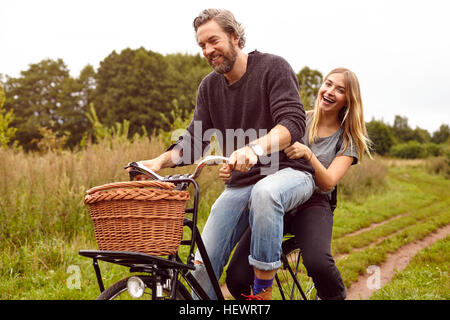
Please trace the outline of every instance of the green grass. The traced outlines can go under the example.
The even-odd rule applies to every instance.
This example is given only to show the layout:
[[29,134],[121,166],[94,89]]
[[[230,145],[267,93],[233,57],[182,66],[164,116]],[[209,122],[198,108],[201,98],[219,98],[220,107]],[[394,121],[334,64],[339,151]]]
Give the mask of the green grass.
[[450,200],[443,202],[438,202],[422,208],[418,208],[386,223],[382,225],[362,233],[352,236],[340,238],[333,241],[333,255],[344,254],[349,254],[353,249],[362,248],[376,242],[381,238],[386,237],[402,230],[409,226],[418,224],[425,220],[446,211],[450,204]]
[[[386,191],[369,197],[363,202],[345,202],[340,204],[335,214],[334,235],[332,243],[332,254],[347,254],[344,258],[338,260],[337,265],[347,287],[358,280],[358,276],[364,274],[370,265],[378,265],[385,261],[387,254],[392,253],[408,243],[421,239],[443,226],[450,224],[450,180],[446,179],[441,176],[427,174],[422,166],[411,167],[406,166],[402,167],[391,167],[389,171]],[[381,222],[398,215],[402,215],[377,227],[353,236],[344,237],[347,234],[368,227],[372,224]]]
[[392,281],[388,284],[376,292],[371,298],[375,300],[450,300],[450,279],[449,275],[450,269],[450,236],[437,242],[431,246],[423,250],[413,258],[406,269],[401,272],[396,273]]
[[[338,207],[335,213],[334,221],[333,238],[337,239],[347,234],[367,227],[374,223],[378,223],[397,215],[410,211],[426,207],[436,201],[441,199],[442,192],[441,188],[437,189],[421,187],[421,183],[428,183],[427,179],[418,181],[417,175],[422,177],[421,169],[413,169],[393,168],[388,171],[386,186],[384,192],[374,194],[364,198],[359,201],[345,201],[338,200]],[[438,185],[450,185],[444,181],[446,180],[439,177],[437,181],[434,176],[428,176],[429,180],[436,181]],[[409,178],[405,180],[404,175],[407,174],[417,178]]]
[[375,246],[371,246],[361,251],[357,251],[336,262],[337,266],[341,273],[343,279],[346,286],[350,286],[352,282],[357,281],[359,275],[364,273],[367,268],[372,265],[378,265],[385,261],[388,253],[393,253],[403,246],[411,242],[422,239],[439,228],[444,226],[450,224],[450,212],[449,210],[433,217],[426,222],[411,226],[396,234],[395,235],[384,240]]

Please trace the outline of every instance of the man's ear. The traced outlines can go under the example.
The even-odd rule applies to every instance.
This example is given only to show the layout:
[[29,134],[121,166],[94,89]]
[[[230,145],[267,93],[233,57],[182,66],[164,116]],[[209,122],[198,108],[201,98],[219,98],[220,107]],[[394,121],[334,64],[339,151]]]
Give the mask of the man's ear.
[[232,43],[236,46],[240,46],[238,45],[239,43],[239,37],[234,34],[236,33],[232,33],[231,35]]

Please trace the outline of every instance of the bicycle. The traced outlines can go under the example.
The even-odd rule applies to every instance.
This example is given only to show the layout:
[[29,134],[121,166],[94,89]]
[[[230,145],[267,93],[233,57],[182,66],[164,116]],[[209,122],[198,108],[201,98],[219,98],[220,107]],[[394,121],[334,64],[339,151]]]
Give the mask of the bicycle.
[[[227,158],[219,156],[208,156],[199,162],[193,174],[161,176],[135,162],[129,164],[132,169],[130,173],[130,181],[139,174],[163,182],[169,182],[175,184],[177,190],[186,190],[190,185],[194,185],[194,192],[193,207],[185,210],[185,214],[193,214],[191,219],[184,217],[184,225],[190,229],[190,239],[182,239],[180,246],[188,246],[188,253],[183,262],[179,249],[177,253],[162,257],[138,252],[120,251],[80,250],[79,255],[91,258],[99,288],[101,293],[96,300],[107,300],[127,298],[149,298],[153,300],[192,300],[194,292],[200,300],[210,300],[204,289],[191,273],[195,269],[194,260],[194,250],[196,246],[202,257],[206,271],[218,300],[225,300],[222,291],[213,270],[197,225],[199,197],[199,187],[196,180],[205,166],[215,165],[222,161],[227,161]],[[291,235],[286,235],[282,245],[282,266],[277,272],[275,278],[282,300],[307,300],[312,297],[314,286],[302,268],[301,257],[301,252],[295,244],[295,238]],[[128,267],[133,275],[122,279],[105,289],[98,260]],[[306,285],[306,290],[301,289]]]

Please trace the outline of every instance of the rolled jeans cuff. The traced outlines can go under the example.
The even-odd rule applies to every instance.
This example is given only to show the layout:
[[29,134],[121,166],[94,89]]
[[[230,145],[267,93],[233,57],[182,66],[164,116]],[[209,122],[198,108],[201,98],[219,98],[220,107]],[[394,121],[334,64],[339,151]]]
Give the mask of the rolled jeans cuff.
[[249,264],[260,270],[267,271],[274,270],[278,269],[281,265],[281,261],[280,260],[273,262],[262,262],[255,259],[250,255],[248,257]]

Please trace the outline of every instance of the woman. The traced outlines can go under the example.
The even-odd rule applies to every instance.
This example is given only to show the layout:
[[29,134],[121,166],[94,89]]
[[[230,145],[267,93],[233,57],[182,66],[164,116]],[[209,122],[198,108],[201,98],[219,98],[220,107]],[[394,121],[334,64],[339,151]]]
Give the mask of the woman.
[[[346,290],[339,272],[331,255],[331,246],[333,215],[329,200],[331,192],[345,174],[351,165],[357,163],[366,152],[370,158],[369,143],[363,117],[363,109],[358,79],[352,71],[344,68],[339,68],[331,71],[326,77],[319,91],[313,111],[308,113],[306,126],[307,130],[304,139],[305,144],[296,142],[284,151],[289,158],[294,159],[305,158],[311,163],[315,170],[316,189],[312,197],[305,203],[298,207],[289,225],[302,252],[303,261],[308,272],[315,284],[319,298],[324,299],[346,299]],[[244,294],[247,298],[255,298],[249,294],[254,281],[252,268],[250,268],[247,259],[250,246],[250,229],[241,240],[234,254],[227,271],[227,284],[230,291],[236,299],[242,299]],[[221,179],[226,179],[226,175],[220,172]]]

